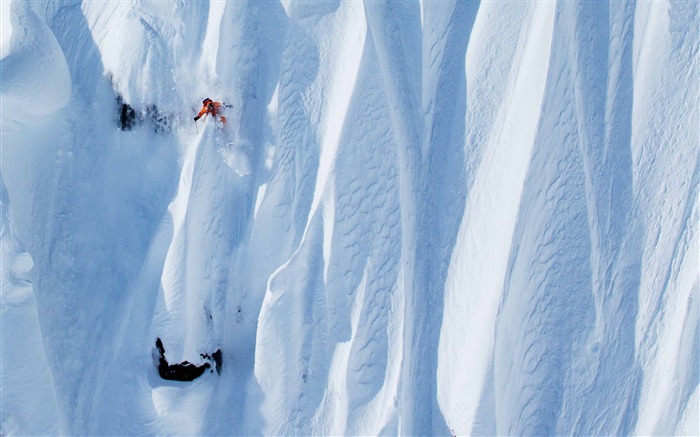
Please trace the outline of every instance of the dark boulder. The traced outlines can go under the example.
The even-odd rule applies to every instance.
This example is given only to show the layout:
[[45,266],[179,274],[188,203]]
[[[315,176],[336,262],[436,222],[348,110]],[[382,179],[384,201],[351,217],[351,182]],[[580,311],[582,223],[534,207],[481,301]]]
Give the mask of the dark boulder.
[[[196,365],[186,361],[174,364],[169,364],[165,357],[165,350],[161,340],[157,337],[156,344],[156,348],[158,352],[158,370],[160,377],[167,380],[186,381],[192,381],[202,375],[206,370],[211,368],[211,365],[208,361],[200,365]],[[213,354],[220,356],[220,350]],[[218,363],[217,365],[217,372],[218,370]]]

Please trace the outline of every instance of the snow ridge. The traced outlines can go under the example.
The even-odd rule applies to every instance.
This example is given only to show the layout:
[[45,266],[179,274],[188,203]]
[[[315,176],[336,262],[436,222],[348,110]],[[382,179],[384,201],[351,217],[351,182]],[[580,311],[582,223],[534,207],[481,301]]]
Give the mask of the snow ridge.
[[[11,2],[0,58],[1,365],[0,434],[347,435],[698,435],[699,316],[700,64],[698,60],[700,9],[694,2],[476,2],[112,1],[66,2],[29,0]],[[161,337],[169,362],[202,362],[202,355],[222,350],[223,368],[188,383],[160,379],[152,355],[155,339]],[[227,103],[227,124],[208,117],[192,122],[204,96]]]

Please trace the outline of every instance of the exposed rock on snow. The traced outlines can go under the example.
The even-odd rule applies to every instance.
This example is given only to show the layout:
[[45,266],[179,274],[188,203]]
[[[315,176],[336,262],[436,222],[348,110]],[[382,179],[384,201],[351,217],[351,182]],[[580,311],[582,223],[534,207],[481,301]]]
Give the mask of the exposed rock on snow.
[[[11,2],[11,41],[3,41],[0,88],[2,213],[0,434],[144,435],[449,435],[697,435],[700,340],[699,207],[700,165],[700,44],[698,3],[683,1],[435,2],[87,1],[29,0]],[[154,338],[161,338],[168,365],[218,361],[203,354],[221,350],[226,359],[224,371],[182,382],[161,379],[151,356]],[[228,104],[227,123],[192,120],[205,96]]]

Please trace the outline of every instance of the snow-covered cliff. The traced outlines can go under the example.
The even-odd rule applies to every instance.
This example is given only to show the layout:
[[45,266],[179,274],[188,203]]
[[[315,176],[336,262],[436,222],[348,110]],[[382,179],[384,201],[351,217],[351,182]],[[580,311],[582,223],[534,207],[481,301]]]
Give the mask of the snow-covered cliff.
[[[700,278],[698,189],[700,185],[700,15],[698,3],[683,1],[436,2],[352,1],[95,1],[75,2],[28,0],[3,5],[0,97],[2,241],[1,434],[436,435],[642,435],[699,434]],[[199,362],[201,353],[223,352],[222,374],[208,373],[190,383],[161,380],[150,356],[156,338],[162,338],[169,361]],[[192,121],[204,96],[230,104],[227,124]]]

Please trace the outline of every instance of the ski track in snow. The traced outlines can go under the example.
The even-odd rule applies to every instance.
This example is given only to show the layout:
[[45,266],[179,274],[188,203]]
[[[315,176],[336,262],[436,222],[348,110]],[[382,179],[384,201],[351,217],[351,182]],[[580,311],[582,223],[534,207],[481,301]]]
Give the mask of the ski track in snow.
[[[29,1],[3,3],[0,102],[1,307],[0,426],[1,435],[59,434],[292,435],[698,435],[700,244],[698,235],[700,178],[700,47],[698,3],[681,1],[435,2],[185,2]],[[223,352],[223,370],[187,383],[160,379],[151,357],[156,337],[162,337],[168,361],[201,362],[200,353]],[[226,126],[207,117],[193,127],[192,118],[205,96],[231,104]],[[117,96],[133,108],[138,119],[132,130],[119,130]]]

